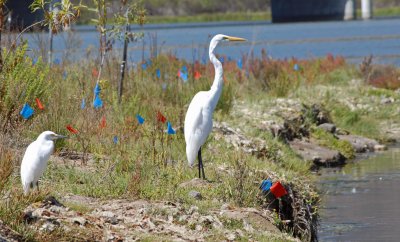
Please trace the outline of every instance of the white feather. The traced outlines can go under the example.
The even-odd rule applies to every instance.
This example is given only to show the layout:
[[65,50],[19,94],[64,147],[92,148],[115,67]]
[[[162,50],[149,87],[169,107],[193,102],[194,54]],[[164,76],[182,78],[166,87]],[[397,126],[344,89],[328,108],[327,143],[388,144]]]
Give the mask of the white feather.
[[21,179],[25,195],[29,193],[30,189],[36,187],[39,179],[43,174],[47,165],[47,163],[54,149],[54,144],[53,139],[57,138],[56,134],[50,131],[46,131],[39,135],[37,139],[28,146],[24,155],[21,165]]

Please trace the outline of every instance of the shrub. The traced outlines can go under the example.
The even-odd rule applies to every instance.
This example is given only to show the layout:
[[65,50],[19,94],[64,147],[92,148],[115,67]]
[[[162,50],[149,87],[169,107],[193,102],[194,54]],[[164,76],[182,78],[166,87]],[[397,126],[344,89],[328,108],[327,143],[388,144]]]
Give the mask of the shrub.
[[52,82],[48,77],[49,69],[39,58],[34,64],[32,59],[26,56],[27,46],[26,44],[19,47],[4,60],[4,64],[0,78],[0,123],[2,126],[4,132],[11,131],[10,127],[14,127],[23,120],[22,119],[19,114],[21,107],[27,102],[32,106],[36,97],[43,101],[47,100],[48,96],[51,91],[51,86]]

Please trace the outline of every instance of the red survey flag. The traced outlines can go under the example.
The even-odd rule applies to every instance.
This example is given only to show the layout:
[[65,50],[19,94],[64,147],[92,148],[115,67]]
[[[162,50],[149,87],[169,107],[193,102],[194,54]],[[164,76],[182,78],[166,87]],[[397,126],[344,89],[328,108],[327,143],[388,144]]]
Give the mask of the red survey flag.
[[93,68],[92,71],[92,76],[96,78],[97,78],[98,74],[98,72],[96,68]]
[[195,79],[199,79],[201,76],[200,72],[199,71],[195,71],[194,76]]
[[283,185],[278,181],[276,183],[271,186],[270,190],[276,198],[279,198],[287,194],[287,192]]
[[44,107],[38,98],[35,99],[37,105],[40,110],[44,110]]
[[105,116],[103,116],[100,123],[100,128],[105,128],[106,126],[106,120]]
[[157,111],[157,120],[163,123],[165,123],[167,120],[165,116],[159,111]]
[[70,132],[74,134],[77,134],[78,132],[78,130],[74,129],[71,125],[67,125],[66,127],[68,130]]

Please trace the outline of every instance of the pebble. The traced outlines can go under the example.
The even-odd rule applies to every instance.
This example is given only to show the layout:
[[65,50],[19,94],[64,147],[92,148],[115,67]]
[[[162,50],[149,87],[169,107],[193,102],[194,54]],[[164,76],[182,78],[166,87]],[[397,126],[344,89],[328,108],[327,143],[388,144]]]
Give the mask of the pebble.
[[193,190],[192,189],[189,193],[189,196],[192,197],[197,200],[201,200],[202,198],[202,196],[200,192]]

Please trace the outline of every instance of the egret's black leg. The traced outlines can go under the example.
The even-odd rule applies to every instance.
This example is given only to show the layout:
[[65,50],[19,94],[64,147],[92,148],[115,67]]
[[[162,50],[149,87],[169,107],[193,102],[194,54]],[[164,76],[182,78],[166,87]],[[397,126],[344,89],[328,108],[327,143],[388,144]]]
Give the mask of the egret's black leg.
[[202,178],[205,179],[205,176],[203,163],[201,153],[201,146],[198,153],[199,167],[199,179],[200,177],[200,168],[202,172]]
[[198,152],[198,166],[199,178],[201,178],[201,164],[202,166],[201,161],[201,146]]
[[36,182],[37,190],[39,193],[39,182],[38,181]]

